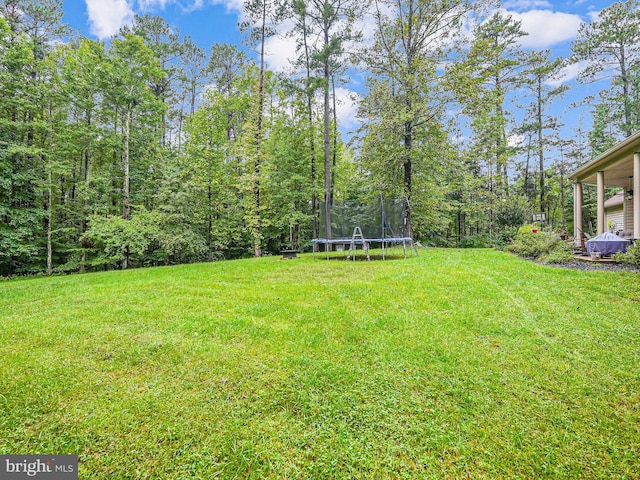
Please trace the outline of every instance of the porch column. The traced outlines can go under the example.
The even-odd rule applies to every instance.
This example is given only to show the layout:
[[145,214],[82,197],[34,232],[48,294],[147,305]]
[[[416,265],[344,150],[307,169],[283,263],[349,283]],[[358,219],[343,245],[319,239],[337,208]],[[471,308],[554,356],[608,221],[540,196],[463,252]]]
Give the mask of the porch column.
[[574,241],[577,245],[581,244],[582,233],[584,229],[583,228],[583,186],[581,182],[576,182],[574,185]]
[[640,239],[640,153],[634,153],[633,172],[633,203],[634,207],[633,220],[633,235],[634,239]]
[[605,207],[604,209],[605,196],[604,171],[598,171],[597,174],[597,234],[599,235],[605,233],[606,229],[605,222]]

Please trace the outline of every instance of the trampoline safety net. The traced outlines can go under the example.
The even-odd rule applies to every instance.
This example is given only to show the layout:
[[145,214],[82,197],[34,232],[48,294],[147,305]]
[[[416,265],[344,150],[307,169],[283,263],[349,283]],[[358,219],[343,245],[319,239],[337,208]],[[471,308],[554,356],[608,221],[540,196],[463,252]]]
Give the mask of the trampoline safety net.
[[386,199],[379,197],[378,201],[373,204],[367,205],[347,200],[334,203],[331,209],[331,235],[327,231],[327,214],[325,202],[320,204],[319,229],[319,238],[328,240],[337,239],[351,239],[356,227],[360,227],[363,236],[368,239],[404,238],[404,222],[407,203],[405,199]]

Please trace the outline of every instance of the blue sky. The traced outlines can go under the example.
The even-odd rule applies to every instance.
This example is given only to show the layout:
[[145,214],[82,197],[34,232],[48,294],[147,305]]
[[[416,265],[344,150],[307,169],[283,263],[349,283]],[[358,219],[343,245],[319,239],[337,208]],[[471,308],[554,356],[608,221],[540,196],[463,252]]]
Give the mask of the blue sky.
[[[241,38],[237,26],[243,0],[63,0],[65,21],[84,36],[92,38],[106,39],[118,31],[121,26],[130,22],[135,14],[147,13],[162,16],[172,26],[178,28],[183,35],[190,35],[200,46],[208,48],[215,43],[227,43],[240,44]],[[551,49],[553,56],[570,54],[570,44],[576,35],[581,23],[597,18],[598,12],[611,4],[611,0],[573,0],[561,1],[539,0],[507,0],[502,3],[502,8],[522,22],[523,29],[530,34],[522,39],[523,48],[532,49]],[[586,126],[590,125],[588,107],[571,110],[568,105],[600,90],[603,85],[579,85],[556,107],[569,127],[575,125],[582,116]],[[357,127],[356,111],[357,104],[350,98],[361,90],[361,76],[354,75],[351,83],[339,88],[339,115],[343,127],[348,130]],[[267,47],[269,68],[284,72],[288,67],[287,57],[293,54],[293,40],[289,38],[273,38]],[[578,70],[574,68],[565,72],[563,83],[573,83]]]

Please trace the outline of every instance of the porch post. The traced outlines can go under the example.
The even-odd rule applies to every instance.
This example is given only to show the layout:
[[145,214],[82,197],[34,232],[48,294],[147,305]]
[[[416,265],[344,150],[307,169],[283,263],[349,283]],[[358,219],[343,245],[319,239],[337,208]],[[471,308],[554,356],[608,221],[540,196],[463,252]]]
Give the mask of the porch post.
[[640,153],[634,153],[633,170],[633,204],[634,208],[633,217],[633,235],[634,239],[640,239]]
[[581,241],[583,229],[583,186],[581,182],[576,182],[574,185],[574,241],[577,245],[581,245]]
[[605,208],[604,210],[605,196],[604,171],[598,171],[597,174],[597,234],[600,235],[605,233]]

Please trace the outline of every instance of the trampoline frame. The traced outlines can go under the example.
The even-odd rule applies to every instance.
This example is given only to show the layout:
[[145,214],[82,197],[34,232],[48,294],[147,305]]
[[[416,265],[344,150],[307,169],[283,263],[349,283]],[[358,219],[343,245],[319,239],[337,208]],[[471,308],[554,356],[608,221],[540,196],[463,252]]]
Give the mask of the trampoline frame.
[[[350,245],[349,252],[346,260],[355,259],[356,246],[362,246],[366,254],[367,260],[370,260],[369,248],[371,244],[380,244],[382,249],[382,255],[383,261],[386,257],[386,251],[390,245],[397,245],[402,244],[403,248],[404,258],[407,259],[407,245],[417,254],[417,249],[411,237],[390,237],[386,238],[361,238],[315,239],[312,240],[312,244],[325,246],[326,259],[329,260],[330,245],[342,244],[343,245]],[[313,258],[315,258],[315,247],[313,250]]]
[[[380,235],[367,237],[363,235],[361,226],[357,225],[353,227],[353,233],[351,237],[341,236],[338,238],[320,238],[312,239],[313,249],[313,258],[315,258],[316,246],[324,245],[324,248],[327,260],[329,259],[329,253],[332,245],[349,245],[349,252],[346,260],[355,259],[357,247],[360,246],[366,253],[367,260],[371,260],[369,250],[371,244],[380,244],[382,249],[382,259],[386,259],[386,252],[389,246],[402,244],[405,260],[407,257],[407,246],[413,250],[417,256],[417,250],[412,237],[404,236],[396,236],[387,221],[387,212],[382,194],[379,193]],[[404,198],[403,202],[405,206],[404,208],[408,208],[408,201]],[[387,230],[391,230],[392,235],[388,236],[386,234]],[[345,233],[343,229],[342,236]]]

